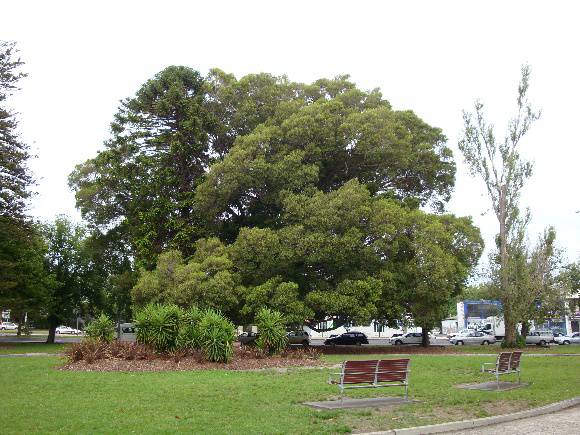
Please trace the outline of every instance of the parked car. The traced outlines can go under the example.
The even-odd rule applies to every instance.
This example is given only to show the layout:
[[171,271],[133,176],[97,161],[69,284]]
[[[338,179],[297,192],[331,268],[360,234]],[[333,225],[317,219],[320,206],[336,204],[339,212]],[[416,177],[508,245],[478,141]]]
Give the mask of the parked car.
[[484,345],[495,344],[496,340],[495,336],[485,333],[481,331],[476,331],[472,330],[468,332],[463,334],[457,335],[449,340],[451,344],[457,345],[474,344]]
[[56,334],[64,334],[77,335],[82,333],[82,331],[67,326],[61,325],[56,328]]
[[136,340],[136,329],[134,324],[132,323],[122,323],[119,327],[120,332],[119,336],[119,340],[122,341],[131,342],[135,342]]
[[287,333],[288,343],[289,344],[297,344],[301,345],[306,346],[310,345],[310,338],[309,334],[305,331],[293,331]]
[[453,333],[451,333],[447,335],[448,339],[451,339],[457,336],[458,335],[465,335],[473,331],[474,331],[474,329],[468,328],[466,329],[462,329],[457,332]]
[[367,336],[363,333],[358,332],[354,331],[350,331],[336,337],[331,337],[324,341],[324,344],[333,346],[338,345],[355,345],[368,344],[368,340]]
[[533,344],[543,346],[547,345],[555,340],[552,331],[535,331],[529,333],[526,337],[525,344]]
[[389,341],[390,343],[395,345],[412,344],[422,344],[422,333],[414,332],[410,332],[398,337],[392,337]]
[[244,332],[237,337],[237,341],[244,345],[254,345],[256,340],[258,336],[258,334],[254,332]]
[[0,324],[0,330],[16,330],[18,329],[18,325],[14,323],[10,322],[4,322]]
[[576,332],[569,335],[567,335],[555,337],[555,341],[556,343],[561,345],[574,344],[580,344],[580,332]]

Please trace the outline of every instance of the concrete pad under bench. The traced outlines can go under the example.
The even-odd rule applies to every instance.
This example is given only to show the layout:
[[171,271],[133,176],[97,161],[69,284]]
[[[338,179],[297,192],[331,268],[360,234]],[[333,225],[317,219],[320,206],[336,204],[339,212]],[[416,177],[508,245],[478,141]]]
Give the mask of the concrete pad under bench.
[[497,381],[491,381],[489,382],[482,383],[476,384],[462,384],[454,386],[457,388],[473,390],[490,391],[506,391],[528,386],[528,383],[519,383],[499,381],[499,389]]
[[310,407],[318,409],[349,409],[373,407],[382,407],[397,406],[411,403],[415,403],[418,401],[409,400],[402,397],[382,397],[378,398],[350,399],[316,402],[306,402],[304,404]]

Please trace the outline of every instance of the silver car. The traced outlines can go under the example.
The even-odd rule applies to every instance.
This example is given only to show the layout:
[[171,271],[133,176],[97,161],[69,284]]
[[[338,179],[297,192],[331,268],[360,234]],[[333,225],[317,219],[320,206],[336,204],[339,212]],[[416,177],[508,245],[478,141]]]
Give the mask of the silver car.
[[458,345],[464,345],[469,344],[476,345],[486,345],[495,344],[496,340],[495,336],[487,334],[483,332],[479,331],[471,331],[464,334],[458,335],[449,340],[451,344]]
[[545,346],[554,341],[555,339],[552,331],[535,331],[529,333],[526,337],[526,344],[533,344],[543,346]]
[[580,344],[580,332],[577,332],[570,335],[555,337],[555,339],[554,339],[556,343],[561,345],[574,344]]
[[422,333],[412,332],[411,332],[402,336],[394,337],[389,340],[391,344],[395,345],[412,344],[422,344]]
[[308,346],[310,343],[310,338],[309,334],[305,331],[291,331],[293,332],[288,332],[287,336],[288,340],[288,344],[297,344],[305,346]]

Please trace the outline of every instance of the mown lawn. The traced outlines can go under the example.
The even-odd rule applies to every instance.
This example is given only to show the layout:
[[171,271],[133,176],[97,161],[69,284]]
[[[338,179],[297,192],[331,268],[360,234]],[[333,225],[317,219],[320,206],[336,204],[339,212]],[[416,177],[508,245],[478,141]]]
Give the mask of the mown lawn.
[[35,343],[0,343],[0,354],[11,354],[34,353],[58,353],[63,351],[66,345],[67,344],[57,344]]
[[[530,357],[522,360],[523,381],[530,383],[530,387],[504,392],[483,392],[455,389],[456,384],[488,380],[492,378],[478,373],[479,365],[491,358],[480,356],[412,356],[410,396],[421,402],[390,410],[364,410],[318,411],[303,406],[302,402],[338,398],[337,387],[325,384],[329,372],[336,369],[293,369],[286,372],[271,371],[249,372],[207,371],[188,372],[134,373],[66,372],[56,370],[62,359],[52,357],[0,358],[0,384],[4,393],[0,424],[3,433],[170,433],[177,432],[200,433],[341,433],[420,425],[504,413],[580,395],[580,357]],[[360,390],[348,393],[350,397],[402,395],[402,388],[377,390]],[[323,358],[330,362],[340,362],[345,357],[334,355]],[[347,356],[361,359],[381,356]]]

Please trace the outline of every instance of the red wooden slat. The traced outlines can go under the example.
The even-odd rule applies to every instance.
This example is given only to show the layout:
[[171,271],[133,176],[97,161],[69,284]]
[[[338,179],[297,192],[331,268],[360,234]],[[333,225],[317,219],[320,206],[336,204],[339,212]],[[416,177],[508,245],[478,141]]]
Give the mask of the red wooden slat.
[[518,351],[513,352],[513,353],[510,365],[511,370],[515,370],[519,369],[521,358],[523,352],[519,351]]
[[498,371],[505,371],[509,370],[510,366],[510,361],[512,354],[511,352],[503,352],[498,356],[497,367]]

